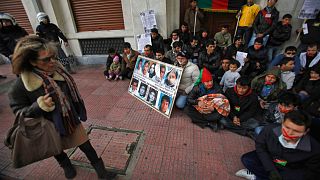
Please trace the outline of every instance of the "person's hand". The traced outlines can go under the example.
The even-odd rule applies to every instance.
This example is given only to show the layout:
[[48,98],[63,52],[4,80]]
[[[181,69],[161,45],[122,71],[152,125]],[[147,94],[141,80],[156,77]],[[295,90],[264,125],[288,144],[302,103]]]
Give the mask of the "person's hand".
[[259,33],[258,32],[257,37],[263,37],[263,34]]
[[45,95],[44,98],[44,102],[46,105],[46,106],[50,107],[54,106],[55,103],[52,101],[52,96],[51,98],[49,93]]
[[244,58],[244,62],[248,62],[249,60],[249,58]]
[[296,31],[298,33],[300,33],[304,30],[302,28],[298,28]]
[[282,180],[282,178],[280,174],[277,170],[272,170],[274,171],[270,171],[269,175],[269,179],[272,180]]
[[234,124],[238,126],[242,125],[240,123],[240,119],[236,116],[234,116],[233,121]]
[[240,10],[236,16],[236,18],[239,18],[242,14]]
[[64,42],[64,46],[66,47],[70,47],[69,46],[68,42]]
[[256,62],[256,69],[260,69],[261,67],[260,68],[260,63],[258,62]]

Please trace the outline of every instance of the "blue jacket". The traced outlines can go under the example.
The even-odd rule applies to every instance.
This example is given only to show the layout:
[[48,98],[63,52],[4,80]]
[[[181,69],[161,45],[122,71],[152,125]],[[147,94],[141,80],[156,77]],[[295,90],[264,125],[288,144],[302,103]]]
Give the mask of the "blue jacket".
[[[268,69],[272,69],[271,68],[278,65],[284,57],[284,54],[280,54],[276,56],[269,65],[268,68]],[[294,56],[294,61],[295,65],[294,70],[295,74],[298,74],[299,73],[301,68],[300,59],[298,56]]]

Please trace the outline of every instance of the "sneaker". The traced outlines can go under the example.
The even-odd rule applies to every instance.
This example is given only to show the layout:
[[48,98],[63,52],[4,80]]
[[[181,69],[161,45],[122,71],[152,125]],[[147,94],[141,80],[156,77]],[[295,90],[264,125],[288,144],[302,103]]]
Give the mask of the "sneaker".
[[256,178],[256,176],[251,172],[247,169],[242,169],[238,171],[235,173],[236,176],[244,178],[248,180],[255,180]]
[[119,80],[123,80],[123,77],[121,76],[119,76]]
[[119,76],[117,75],[114,80],[118,80]]
[[111,80],[112,78],[112,76],[111,75],[106,79]]

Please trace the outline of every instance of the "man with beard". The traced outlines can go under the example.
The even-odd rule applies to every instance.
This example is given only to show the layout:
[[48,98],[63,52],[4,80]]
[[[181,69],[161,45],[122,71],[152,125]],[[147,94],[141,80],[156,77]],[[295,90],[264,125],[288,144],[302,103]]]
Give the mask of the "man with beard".
[[[0,13],[0,48],[1,58],[6,59],[5,61],[11,60],[16,44],[20,38],[21,38],[28,35],[28,34],[23,28],[18,25],[13,16],[7,13]],[[6,78],[6,76],[0,74],[0,78]]]
[[320,58],[320,53],[318,51],[318,45],[316,44],[309,44],[307,48],[307,52],[301,53],[300,56],[300,61],[301,67],[302,72],[306,72],[307,71],[312,67],[318,64],[319,64]]

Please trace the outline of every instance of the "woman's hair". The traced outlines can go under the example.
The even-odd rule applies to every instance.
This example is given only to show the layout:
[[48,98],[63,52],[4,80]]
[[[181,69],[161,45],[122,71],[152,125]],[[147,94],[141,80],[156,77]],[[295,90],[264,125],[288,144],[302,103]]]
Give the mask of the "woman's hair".
[[42,50],[47,50],[51,52],[57,53],[57,50],[56,43],[50,42],[37,36],[33,35],[29,36],[27,36],[21,39],[17,44],[14,51],[12,62],[13,73],[15,74],[19,74],[23,72],[24,71],[31,71],[33,67],[31,63],[29,62],[35,62],[38,58],[38,53]]

